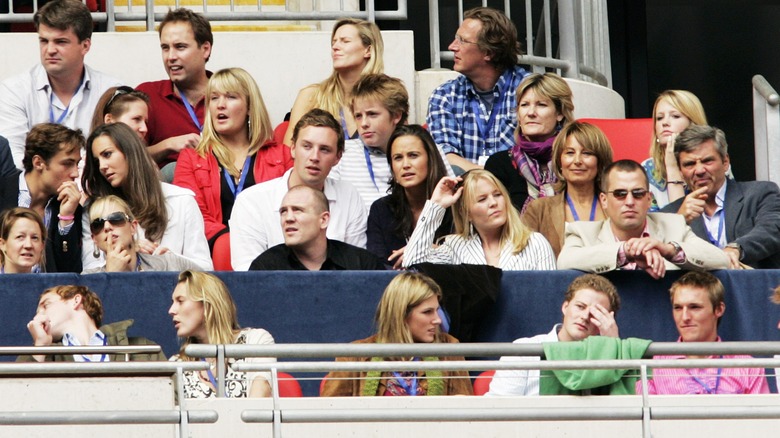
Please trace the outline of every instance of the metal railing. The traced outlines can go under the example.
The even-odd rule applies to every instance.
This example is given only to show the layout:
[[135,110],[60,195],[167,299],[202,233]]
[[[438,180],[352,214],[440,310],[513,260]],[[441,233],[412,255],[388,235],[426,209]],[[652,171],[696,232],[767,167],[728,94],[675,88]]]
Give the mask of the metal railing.
[[[51,411],[0,411],[0,426],[86,425],[135,425],[168,424],[179,426],[179,437],[189,437],[188,424],[198,424],[217,423],[218,413],[212,410],[187,410],[183,387],[183,373],[205,371],[209,365],[204,362],[24,362],[10,363],[0,363],[0,378],[24,376],[109,376],[113,377],[156,376],[176,376],[176,394],[180,402],[178,408],[163,410],[109,410]],[[0,355],[77,354],[117,354],[154,353],[160,351],[160,346],[100,347],[0,347]]]
[[[271,371],[273,379],[274,410],[243,410],[241,420],[248,423],[273,423],[275,436],[280,436],[281,423],[406,422],[521,421],[574,421],[633,420],[642,422],[643,437],[651,437],[651,420],[669,420],[736,419],[742,420],[780,418],[780,406],[652,406],[647,392],[648,368],[755,368],[780,367],[780,358],[714,359],[569,360],[565,361],[451,361],[291,362],[235,363],[230,366],[236,371],[245,372]],[[643,388],[641,406],[629,407],[541,408],[537,409],[427,408],[423,410],[395,409],[334,409],[280,410],[277,372],[372,371],[423,371],[427,370],[470,371],[487,369],[503,370],[638,369]],[[185,352],[192,357],[240,358],[245,357],[314,358],[326,357],[493,356],[544,356],[542,344],[515,344],[488,343],[484,344],[299,344],[275,345],[189,345]],[[646,350],[645,356],[683,354],[758,354],[763,355],[780,353],[780,342],[653,343]]]
[[[606,0],[560,0],[556,1],[544,0],[541,11],[532,10],[533,0],[523,0],[523,6],[525,26],[526,54],[518,57],[518,63],[532,66],[533,72],[544,72],[546,68],[555,69],[560,75],[565,77],[592,81],[604,86],[611,86],[611,64]],[[442,60],[450,61],[454,59],[453,52],[441,49],[441,42],[439,14],[440,9],[438,0],[429,0],[431,44],[431,64],[433,68],[440,68]],[[504,13],[512,19],[512,5],[521,2],[517,1],[504,0]],[[459,22],[462,22],[464,10],[463,0],[457,0]],[[557,19],[554,19],[553,9],[557,9]],[[559,31],[557,35],[552,34],[555,28]],[[483,0],[482,5],[487,6],[487,0]],[[541,17],[534,21],[535,16]]]
[[[194,9],[203,14],[211,22],[230,21],[311,21],[334,20],[346,17],[366,19],[370,21],[383,20],[407,20],[407,0],[399,0],[396,10],[376,10],[375,0],[365,0],[365,10],[356,10],[345,5],[344,0],[340,0],[338,7],[331,10],[315,10],[319,2],[312,1],[311,10],[291,10],[287,1],[284,5],[271,7],[263,5],[261,0],[249,4],[235,0],[229,0],[228,5],[209,5],[209,0],[202,0],[200,7],[189,4],[183,5],[180,0],[176,0],[171,7],[176,8],[183,6]],[[132,0],[127,0],[126,6],[117,6],[115,0],[106,0],[106,12],[92,12],[93,21],[106,24],[107,31],[114,31],[118,22],[144,22],[147,31],[153,31],[155,22],[160,22],[164,18],[168,5],[156,6],[154,0],[145,0],[144,7],[134,6]],[[38,10],[37,0],[32,1],[33,12],[14,12],[12,0],[8,0],[10,13],[0,14],[0,23],[32,23],[34,14]]]
[[756,180],[772,181],[780,184],[780,96],[762,75],[755,75],[752,79],[754,134]]

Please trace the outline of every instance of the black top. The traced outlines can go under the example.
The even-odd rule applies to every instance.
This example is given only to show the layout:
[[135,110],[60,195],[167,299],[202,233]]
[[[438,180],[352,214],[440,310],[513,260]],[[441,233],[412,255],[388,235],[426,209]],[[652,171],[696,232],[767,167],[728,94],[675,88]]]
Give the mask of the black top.
[[[397,250],[406,246],[408,237],[397,231],[398,223],[391,207],[391,194],[374,201],[370,209],[367,227],[367,250],[386,261],[393,251]],[[436,231],[434,241],[453,232],[453,225],[451,209],[447,209],[443,218],[442,223]]]
[[512,203],[519,211],[522,211],[523,206],[528,196],[528,189],[527,182],[516,167],[514,160],[511,154],[511,150],[507,150],[491,155],[486,162],[484,168],[492,173],[502,182],[509,192]]
[[[221,186],[220,189],[220,198],[222,213],[222,223],[229,229],[229,220],[231,216],[232,210],[236,197],[231,190],[224,175],[224,166],[217,160],[219,166]],[[245,180],[243,188],[244,190],[256,184],[254,177],[254,168],[257,155],[256,153],[251,156],[249,168]]]
[[[339,241],[327,239],[327,258],[319,270],[385,270],[385,266],[379,258],[364,249]],[[251,263],[249,270],[308,270],[285,244],[280,244],[266,250]]]

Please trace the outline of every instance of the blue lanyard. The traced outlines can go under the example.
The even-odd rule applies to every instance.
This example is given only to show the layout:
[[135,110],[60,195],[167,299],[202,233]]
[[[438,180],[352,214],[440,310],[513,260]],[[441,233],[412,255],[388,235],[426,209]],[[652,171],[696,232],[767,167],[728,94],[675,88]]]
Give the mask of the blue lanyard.
[[490,132],[491,132],[499,111],[498,107],[500,107],[503,101],[511,83],[511,72],[509,68],[503,76],[505,81],[499,91],[499,96],[493,103],[487,124],[484,123],[481,116],[481,109],[479,103],[479,97],[477,96],[470,100],[471,108],[475,118],[480,136],[487,144]]
[[50,123],[61,124],[68,114],[70,105],[73,99],[79,92],[84,84],[84,77],[82,74],[82,78],[78,88],[71,97],[68,105],[58,119],[55,121],[53,105],[54,94],[53,89],[50,95]]
[[705,226],[705,230],[707,234],[709,241],[714,245],[721,249],[720,240],[723,234],[723,231],[725,219],[724,215],[725,209],[721,208],[722,209],[718,212],[719,222],[718,227],[717,238],[714,238],[710,232],[708,227]]
[[407,395],[412,396],[416,396],[418,391],[418,380],[416,375],[411,378],[411,382],[407,385],[406,380],[399,372],[392,372],[398,385],[402,387],[405,391]]
[[230,190],[233,194],[235,198],[241,193],[244,187],[247,174],[249,173],[249,169],[251,161],[251,156],[247,156],[239,179],[238,186],[234,185],[233,178],[230,174],[227,168],[224,168],[224,176]]
[[203,127],[199,121],[194,109],[187,99],[183,91],[175,87],[179,92],[180,96],[187,111],[190,117],[197,128],[199,132],[202,132]]
[[[211,369],[210,365],[207,369],[207,375],[211,384],[212,384],[215,390],[218,388],[216,380],[211,370]],[[200,359],[205,362],[207,362],[205,358]]]
[[[571,211],[573,217],[576,222],[580,220],[572,201],[567,192],[565,196],[568,205]],[[589,221],[595,221],[595,216],[597,204],[597,199],[598,198],[594,197],[592,205],[590,214]]]
[[[107,354],[104,353],[101,357],[99,361],[100,362],[105,362],[107,358]],[[82,355],[83,360],[86,362],[91,362],[93,361],[86,356],[88,355]],[[107,339],[104,334],[103,341],[103,346],[106,346],[107,344]]]
[[375,181],[375,177],[371,161],[370,156],[369,148],[368,147],[364,145],[363,148],[364,148],[364,152],[367,168],[373,184],[377,191],[379,191],[379,189]]
[[[690,377],[697,383],[702,387],[707,394],[717,394],[721,378],[722,368],[718,368],[716,382],[714,389],[710,388],[707,384],[698,378],[692,375]],[[686,370],[690,375],[690,371]]]
[[352,139],[357,137],[358,136],[357,132],[354,137],[349,134],[346,121],[345,118],[343,109],[340,109],[339,111],[341,123],[344,135],[345,140],[348,139]]

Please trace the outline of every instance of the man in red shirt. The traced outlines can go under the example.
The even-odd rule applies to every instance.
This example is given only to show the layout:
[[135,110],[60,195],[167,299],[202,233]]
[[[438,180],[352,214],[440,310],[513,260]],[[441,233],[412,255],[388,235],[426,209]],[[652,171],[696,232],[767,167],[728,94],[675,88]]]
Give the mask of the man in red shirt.
[[210,73],[206,70],[205,65],[210,56],[213,39],[210,23],[203,16],[185,8],[168,11],[159,28],[160,42],[163,63],[169,79],[140,84],[136,89],[149,95],[150,103],[147,139],[150,153],[160,167],[177,160],[179,151],[186,147],[195,148],[199,142],[205,113],[205,91]]

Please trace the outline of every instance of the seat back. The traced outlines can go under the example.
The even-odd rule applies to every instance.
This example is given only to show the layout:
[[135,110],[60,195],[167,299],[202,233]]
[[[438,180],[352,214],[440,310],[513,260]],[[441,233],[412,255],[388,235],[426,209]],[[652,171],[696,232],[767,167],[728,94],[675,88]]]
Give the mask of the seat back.
[[214,245],[212,253],[212,259],[215,272],[216,271],[233,271],[231,262],[230,239],[230,233],[226,233],[217,238]]
[[474,379],[473,388],[474,395],[481,396],[488,392],[493,377],[495,373],[495,370],[488,370],[481,373]]
[[613,150],[613,157],[615,161],[623,159],[631,159],[640,163],[649,157],[650,144],[653,133],[653,118],[623,119],[608,119],[584,118],[579,121],[593,124],[600,128],[605,134],[609,140]]
[[277,377],[279,392],[280,397],[303,397],[302,389],[299,383],[296,378],[289,374],[284,372],[277,372]]

